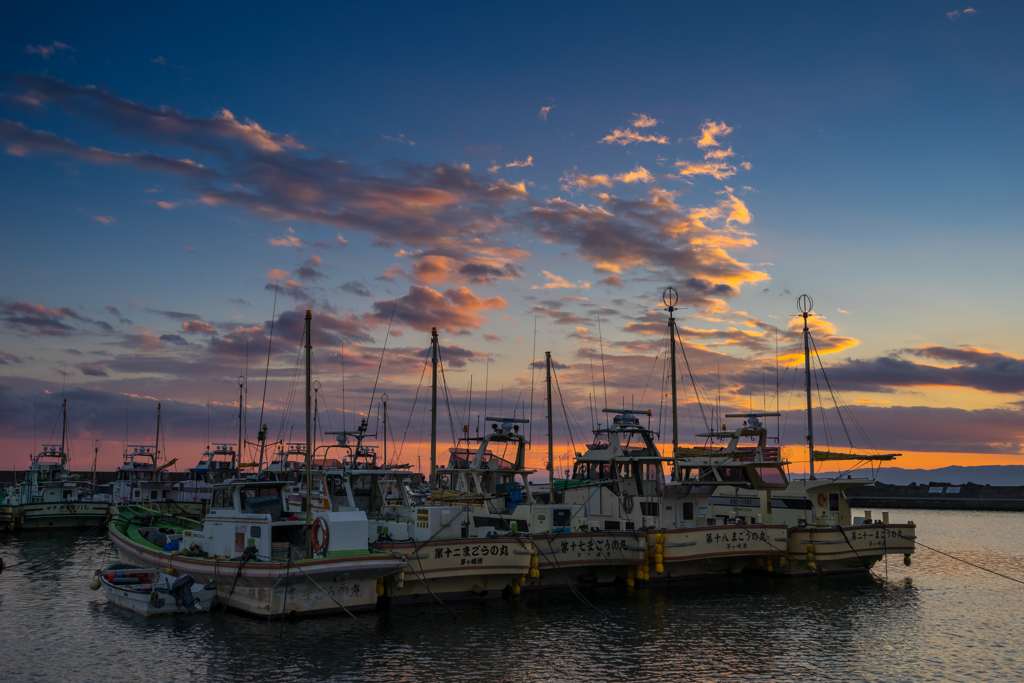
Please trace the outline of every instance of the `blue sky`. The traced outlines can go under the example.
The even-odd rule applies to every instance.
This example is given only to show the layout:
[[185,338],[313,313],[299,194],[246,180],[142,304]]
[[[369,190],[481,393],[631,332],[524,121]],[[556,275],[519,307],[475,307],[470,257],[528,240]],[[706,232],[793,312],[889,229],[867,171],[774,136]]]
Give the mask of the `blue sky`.
[[[478,382],[488,355],[497,386],[528,383],[534,315],[538,317],[538,353],[549,348],[564,360],[577,407],[587,405],[588,360],[599,312],[616,393],[637,395],[658,351],[656,304],[667,284],[682,288],[698,370],[724,375],[726,399],[741,402],[750,375],[775,357],[768,326],[787,327],[797,293],[811,293],[823,318],[822,347],[886,448],[1018,457],[1022,434],[1013,425],[1024,386],[1018,296],[1020,239],[1016,165],[1021,155],[1022,9],[1011,3],[956,7],[923,3],[832,5],[538,4],[503,6],[439,4],[307,7],[252,6],[93,10],[71,5],[25,5],[4,23],[0,112],[0,243],[10,262],[0,275],[0,350],[10,355],[0,369],[10,415],[21,415],[34,396],[66,381],[98,405],[126,393],[180,403],[181,443],[199,439],[197,421],[209,393],[226,403],[244,340],[264,354],[273,297],[270,272],[282,274],[277,314],[311,308],[334,326],[321,352],[339,354],[341,341],[366,361],[351,360],[351,393],[370,387],[392,303],[401,296],[392,343],[414,357],[432,323],[466,356],[457,383]],[[419,366],[389,360],[391,396],[411,406]],[[97,407],[81,438],[114,431],[114,418]],[[11,417],[0,434],[22,447],[25,420]],[[929,436],[936,412],[958,426],[956,435]],[[325,384],[338,397],[337,377],[324,373]],[[290,350],[276,366],[288,378]],[[666,238],[666,225],[688,224]],[[283,378],[268,393],[286,394]]]

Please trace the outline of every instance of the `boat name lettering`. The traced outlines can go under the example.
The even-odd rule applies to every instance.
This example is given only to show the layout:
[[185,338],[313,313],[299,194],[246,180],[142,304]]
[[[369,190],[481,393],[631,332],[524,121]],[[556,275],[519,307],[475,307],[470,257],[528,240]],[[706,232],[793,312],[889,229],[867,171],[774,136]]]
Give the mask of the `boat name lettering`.
[[[710,532],[706,534],[706,544],[711,544],[721,542],[731,543],[757,541],[768,543],[769,540],[766,531],[752,531],[745,529],[741,530],[721,533],[712,533]],[[727,549],[737,549],[742,546],[737,545],[735,546],[727,546]],[[747,547],[744,544],[743,548]]]
[[572,552],[586,552],[620,550],[626,550],[626,540],[590,539],[587,541],[562,541],[558,548],[553,547],[553,552],[565,554]]
[[507,545],[488,545],[480,544],[472,546],[465,546],[461,548],[435,548],[434,553],[434,559],[444,559],[450,557],[459,557],[506,556],[509,554]]
[[902,529],[892,529],[883,528],[879,529],[874,529],[866,531],[852,531],[849,536],[851,541],[862,540],[883,540],[891,538],[896,539],[903,539],[903,534]]

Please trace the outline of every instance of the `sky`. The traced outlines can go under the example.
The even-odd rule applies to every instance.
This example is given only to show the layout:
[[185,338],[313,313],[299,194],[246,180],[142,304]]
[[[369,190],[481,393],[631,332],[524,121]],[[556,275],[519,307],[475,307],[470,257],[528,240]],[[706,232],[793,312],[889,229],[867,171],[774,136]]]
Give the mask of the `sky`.
[[98,439],[100,469],[116,467],[126,444],[153,442],[159,400],[166,457],[192,467],[207,443],[238,440],[238,376],[246,376],[244,432],[253,441],[262,415],[273,441],[304,440],[300,351],[304,313],[311,309],[319,431],[349,428],[365,416],[382,442],[381,395],[387,393],[391,457],[421,468],[427,460],[425,361],[431,327],[438,327],[447,398],[439,412],[440,452],[486,409],[532,417],[530,466],[546,461],[543,352],[556,359],[555,438],[562,469],[608,405],[649,408],[663,444],[671,442],[664,288],[679,291],[678,324],[693,380],[680,365],[680,441],[694,444],[715,415],[754,408],[782,411],[772,429],[797,467],[806,455],[797,295],[813,297],[812,331],[822,367],[813,380],[818,447],[902,453],[901,467],[1022,463],[1024,369],[1020,302],[1022,110],[1024,8],[1017,5],[714,3],[592,3],[289,5],[88,8],[77,4],[33,3],[12,7],[0,30],[0,340],[0,468],[23,468],[39,444],[59,440],[60,398],[67,397],[72,465],[88,469]]

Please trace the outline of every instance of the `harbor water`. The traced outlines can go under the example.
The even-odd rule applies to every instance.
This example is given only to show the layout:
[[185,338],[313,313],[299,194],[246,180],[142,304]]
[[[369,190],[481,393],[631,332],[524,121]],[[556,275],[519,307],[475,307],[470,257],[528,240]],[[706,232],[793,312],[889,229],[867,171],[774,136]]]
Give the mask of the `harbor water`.
[[[637,588],[612,587],[572,592],[525,593],[520,599],[397,608],[358,618],[325,618],[274,623],[230,613],[146,618],[117,610],[101,591],[88,590],[95,569],[115,560],[107,540],[72,533],[39,532],[0,535],[0,553],[7,567],[0,576],[0,680],[7,681],[528,681],[620,680],[625,681],[1024,681],[1024,586],[919,546],[910,568],[897,560],[876,566],[873,574],[796,579],[754,574],[674,584],[639,584]],[[891,511],[891,522],[916,521],[920,543],[1024,581],[1024,539],[1019,512]]]

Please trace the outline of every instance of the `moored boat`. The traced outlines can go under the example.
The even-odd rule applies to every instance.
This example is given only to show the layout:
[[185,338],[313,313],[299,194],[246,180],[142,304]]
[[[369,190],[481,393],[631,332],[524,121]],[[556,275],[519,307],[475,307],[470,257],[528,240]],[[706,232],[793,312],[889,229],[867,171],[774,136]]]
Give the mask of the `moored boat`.
[[189,574],[172,575],[157,569],[139,567],[131,564],[117,563],[97,571],[92,587],[96,589],[103,588],[110,602],[119,608],[124,608],[145,616],[169,614],[189,614],[209,611],[216,601],[216,585],[198,585]]

